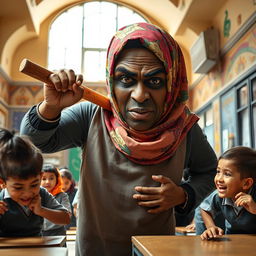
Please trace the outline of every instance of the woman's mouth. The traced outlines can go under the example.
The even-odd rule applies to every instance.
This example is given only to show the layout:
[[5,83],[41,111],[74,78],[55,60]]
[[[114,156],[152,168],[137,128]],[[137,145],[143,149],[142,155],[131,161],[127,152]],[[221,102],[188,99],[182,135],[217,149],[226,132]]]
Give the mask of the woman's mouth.
[[137,108],[135,109],[131,109],[130,108],[129,113],[132,118],[132,119],[137,120],[148,120],[151,116],[153,112],[153,111],[145,109]]

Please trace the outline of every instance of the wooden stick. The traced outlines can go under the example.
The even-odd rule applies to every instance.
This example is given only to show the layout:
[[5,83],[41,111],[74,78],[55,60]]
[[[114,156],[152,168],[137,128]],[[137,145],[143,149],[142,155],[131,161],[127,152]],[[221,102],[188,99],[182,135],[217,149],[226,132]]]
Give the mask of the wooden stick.
[[[23,59],[20,65],[19,71],[45,83],[53,85],[53,83],[49,80],[49,76],[54,72],[52,72],[38,65],[27,59]],[[83,98],[84,99],[96,104],[107,110],[111,110],[111,108],[109,98],[87,87],[83,86],[84,91]]]

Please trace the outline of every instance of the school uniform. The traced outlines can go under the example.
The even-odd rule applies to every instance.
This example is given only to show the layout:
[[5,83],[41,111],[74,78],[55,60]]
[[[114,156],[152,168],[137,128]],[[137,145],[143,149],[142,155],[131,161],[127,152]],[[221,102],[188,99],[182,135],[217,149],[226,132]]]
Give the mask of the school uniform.
[[[42,230],[44,219],[40,216],[33,213],[27,206],[23,206],[14,201],[10,196],[7,189],[3,189],[0,193],[0,199],[7,203],[7,210],[4,214],[0,215],[0,237],[21,237],[38,236],[42,236]],[[57,210],[62,210],[66,211],[66,209],[60,204],[58,202],[45,188],[41,187],[39,192],[41,199],[41,205],[46,208]]]
[[[65,225],[54,224],[54,223],[46,219],[44,219],[43,230],[43,236],[47,236],[62,235],[66,235],[66,230]],[[65,192],[60,192],[62,193],[58,193],[55,197],[54,195],[55,198],[58,202],[60,204],[66,209],[64,210],[71,212],[71,208],[68,196]]]
[[[215,214],[221,211],[225,219],[225,234],[256,234],[256,214],[253,214],[249,212],[243,207],[239,207],[235,205],[232,199],[228,198],[220,198],[217,193],[213,198],[212,207],[211,213],[214,218]],[[251,189],[250,189],[249,193],[252,197],[255,202],[256,200],[256,185],[255,183]]]

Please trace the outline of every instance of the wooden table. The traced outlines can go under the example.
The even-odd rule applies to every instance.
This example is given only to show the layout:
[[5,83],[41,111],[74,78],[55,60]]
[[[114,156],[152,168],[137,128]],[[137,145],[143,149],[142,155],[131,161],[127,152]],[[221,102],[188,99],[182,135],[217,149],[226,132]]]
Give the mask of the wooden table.
[[202,241],[200,236],[132,236],[133,250],[133,256],[177,256],[256,256],[256,235],[226,235],[221,238],[214,240]]
[[63,247],[66,241],[66,236],[45,236],[43,237],[13,237],[9,238],[5,237],[0,237],[0,255],[2,252],[2,248],[6,248],[23,247]]
[[76,235],[76,230],[66,230],[66,234],[69,235]]
[[76,235],[67,235],[66,237],[66,241],[76,241]]
[[50,247],[46,248],[40,247],[42,248],[16,248],[4,249],[0,249],[0,255],[7,256],[19,256],[23,255],[28,256],[68,256],[68,249],[66,248],[54,247]]

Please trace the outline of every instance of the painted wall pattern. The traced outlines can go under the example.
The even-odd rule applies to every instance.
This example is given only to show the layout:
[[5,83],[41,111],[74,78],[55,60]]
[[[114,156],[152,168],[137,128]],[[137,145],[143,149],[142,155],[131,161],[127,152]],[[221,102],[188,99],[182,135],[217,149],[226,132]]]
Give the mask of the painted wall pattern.
[[0,72],[0,100],[5,103],[8,104],[9,102],[9,98],[8,83],[1,74]]
[[191,100],[190,105],[192,110],[195,111],[205,104],[211,97],[213,95],[224,88],[228,84],[236,79],[244,72],[254,64],[256,63],[256,25],[254,25],[236,44],[221,60],[219,64],[200,81],[197,85],[190,89]]

